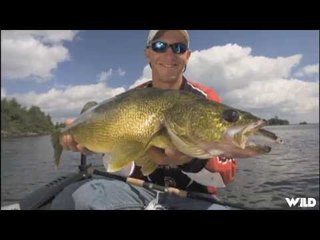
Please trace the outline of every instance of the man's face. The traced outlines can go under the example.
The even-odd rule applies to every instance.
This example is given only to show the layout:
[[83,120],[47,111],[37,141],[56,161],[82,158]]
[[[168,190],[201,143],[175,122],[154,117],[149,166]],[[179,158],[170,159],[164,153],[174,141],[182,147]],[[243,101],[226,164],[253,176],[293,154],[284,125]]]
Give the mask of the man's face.
[[[145,54],[151,64],[153,73],[153,77],[160,81],[167,82],[173,82],[178,80],[182,75],[184,68],[187,63],[191,53],[189,49],[183,53],[174,53],[171,47],[168,47],[165,52],[156,52],[150,47],[146,49]],[[162,36],[152,42],[160,41],[164,43],[170,44],[179,43],[183,43],[187,45],[186,39],[184,37],[179,31],[170,30],[165,32]]]

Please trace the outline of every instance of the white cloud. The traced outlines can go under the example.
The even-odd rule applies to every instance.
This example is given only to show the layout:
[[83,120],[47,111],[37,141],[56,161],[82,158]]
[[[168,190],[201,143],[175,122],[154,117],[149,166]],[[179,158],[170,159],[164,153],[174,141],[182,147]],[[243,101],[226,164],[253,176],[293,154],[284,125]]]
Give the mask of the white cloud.
[[264,82],[251,82],[248,86],[228,92],[224,97],[225,102],[230,105],[239,107],[256,112],[258,114],[265,115],[260,117],[270,118],[276,115],[280,116],[285,116],[291,119],[295,122],[299,122],[308,118],[308,122],[315,122],[319,121],[319,83],[311,82],[306,82],[296,79],[271,79]]
[[310,76],[314,75],[319,74],[319,64],[316,64],[312,65],[308,65],[303,68],[299,70],[295,73],[295,76],[300,77],[306,76]]
[[126,72],[127,71],[125,71],[121,68],[119,67],[117,71],[118,75],[122,77],[123,76],[125,76]]
[[112,75],[113,70],[111,69],[113,68],[109,69],[108,71],[104,71],[99,74],[98,77],[98,82],[105,82],[109,80]]
[[109,70],[101,72],[98,76],[98,82],[106,82],[113,76],[118,76],[123,77],[126,73],[123,69],[119,67],[115,72],[111,67]]
[[33,78],[40,82],[49,80],[52,76],[52,71],[57,68],[58,64],[64,61],[70,60],[68,49],[63,46],[63,41],[72,41],[76,35],[78,31],[71,31],[67,30],[63,31],[53,30],[44,30],[40,31],[32,30],[20,30],[16,31],[12,30],[1,31],[1,77],[11,79],[24,80],[28,78]]
[[40,42],[47,43],[60,43],[63,41],[72,41],[77,33],[79,32],[77,31],[63,30],[4,30],[0,32],[3,34],[3,38],[6,39],[27,40],[31,38],[29,37],[39,40]]
[[131,89],[143,83],[151,80],[152,79],[151,70],[150,66],[148,65],[146,65],[143,70],[142,76],[133,83],[129,88],[130,89]]
[[236,44],[228,44],[224,46],[217,46],[207,49],[193,52],[189,62],[186,74],[190,78],[216,88],[221,93],[242,87],[253,81],[264,81],[275,78],[284,78],[289,77],[292,67],[298,64],[302,57],[301,55],[295,55],[288,57],[269,58],[262,56],[255,56],[251,55],[251,48],[247,47],[242,47]]
[[87,85],[69,86],[63,90],[59,90],[54,88],[45,93],[37,94],[35,92],[31,92],[24,94],[14,94],[9,97],[15,97],[17,101],[28,107],[32,105],[36,105],[40,107],[42,111],[46,113],[51,115],[54,121],[63,121],[67,118],[74,118],[78,116],[83,106],[89,101],[93,101],[100,102],[121,93],[126,90],[123,88],[111,88],[107,86],[103,83],[99,83],[95,84]]

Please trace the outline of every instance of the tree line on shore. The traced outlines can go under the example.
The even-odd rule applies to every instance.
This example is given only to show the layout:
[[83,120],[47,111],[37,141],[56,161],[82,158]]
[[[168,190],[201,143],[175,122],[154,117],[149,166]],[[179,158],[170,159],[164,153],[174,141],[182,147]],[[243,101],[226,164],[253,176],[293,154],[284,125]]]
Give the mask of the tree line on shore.
[[17,100],[13,98],[9,100],[5,98],[1,100],[1,136],[7,137],[8,136],[23,136],[42,135],[49,134],[57,127],[53,123],[50,115],[46,114],[37,106],[32,106],[28,109],[17,102]]
[[275,117],[268,120],[267,119],[268,125],[288,125],[290,124],[288,120],[281,119],[277,116],[275,116]]

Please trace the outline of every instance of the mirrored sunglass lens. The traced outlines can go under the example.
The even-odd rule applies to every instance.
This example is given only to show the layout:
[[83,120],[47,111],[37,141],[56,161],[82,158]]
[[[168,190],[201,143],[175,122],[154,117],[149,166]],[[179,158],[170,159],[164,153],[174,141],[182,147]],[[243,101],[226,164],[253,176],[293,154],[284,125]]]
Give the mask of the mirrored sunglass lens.
[[181,43],[177,43],[172,45],[173,49],[174,52],[177,53],[182,53],[186,52],[187,48],[187,46],[185,44]]
[[159,42],[156,42],[152,43],[152,49],[156,52],[165,52],[167,48],[167,44],[163,42],[157,41]]

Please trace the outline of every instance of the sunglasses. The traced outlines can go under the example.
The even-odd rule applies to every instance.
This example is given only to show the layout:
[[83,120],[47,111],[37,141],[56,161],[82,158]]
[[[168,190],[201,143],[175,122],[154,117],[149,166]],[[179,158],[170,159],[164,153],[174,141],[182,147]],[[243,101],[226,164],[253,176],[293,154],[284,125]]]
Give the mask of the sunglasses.
[[188,47],[186,44],[182,43],[177,43],[169,44],[165,42],[159,41],[154,41],[156,42],[152,42],[151,45],[147,47],[151,47],[153,51],[158,53],[162,53],[166,52],[166,51],[170,46],[172,50],[175,54],[181,54],[185,53],[188,49]]

